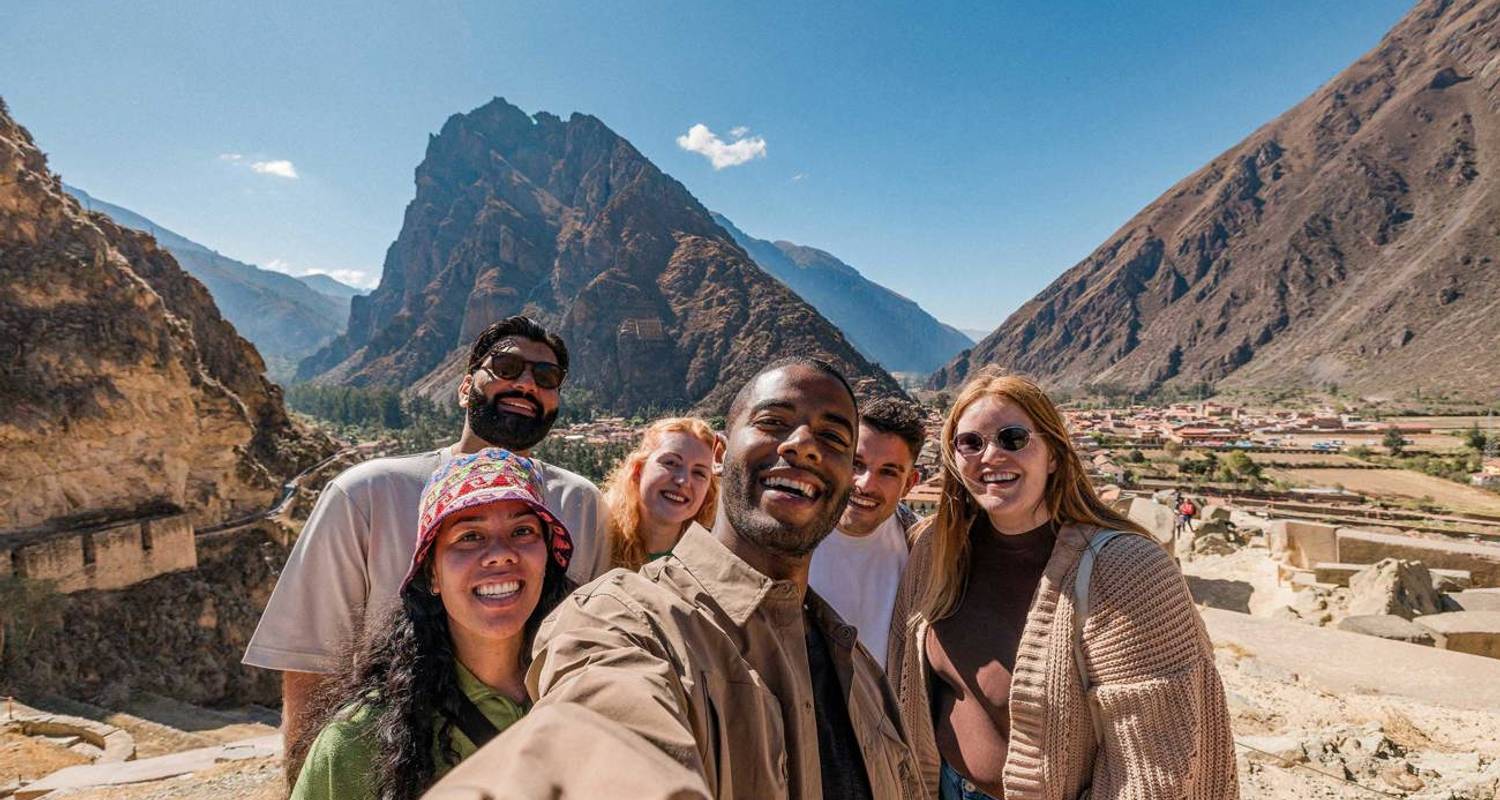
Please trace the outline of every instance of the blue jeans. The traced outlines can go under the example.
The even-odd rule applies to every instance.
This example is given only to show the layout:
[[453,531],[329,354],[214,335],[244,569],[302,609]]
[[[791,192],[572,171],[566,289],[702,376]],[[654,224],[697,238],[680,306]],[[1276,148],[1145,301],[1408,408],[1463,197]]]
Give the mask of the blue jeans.
[[982,791],[952,768],[947,762],[943,761],[941,765],[939,800],[995,800],[992,796]]

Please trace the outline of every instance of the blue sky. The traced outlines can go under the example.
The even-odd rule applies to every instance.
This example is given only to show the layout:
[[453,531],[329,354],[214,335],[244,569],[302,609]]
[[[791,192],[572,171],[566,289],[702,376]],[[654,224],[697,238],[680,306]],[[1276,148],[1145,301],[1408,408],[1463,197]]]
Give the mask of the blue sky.
[[[10,0],[0,32],[0,92],[67,181],[236,258],[298,274],[313,270],[374,281],[413,192],[412,175],[428,140],[448,116],[502,96],[526,110],[593,113],[749,234],[824,248],[953,325],[989,330],[1168,187],[1301,99],[1372,47],[1410,7],[1404,0],[1310,0],[904,4],[508,2],[151,2]],[[727,142],[743,127],[749,161],[720,169],[676,142],[699,123]]]

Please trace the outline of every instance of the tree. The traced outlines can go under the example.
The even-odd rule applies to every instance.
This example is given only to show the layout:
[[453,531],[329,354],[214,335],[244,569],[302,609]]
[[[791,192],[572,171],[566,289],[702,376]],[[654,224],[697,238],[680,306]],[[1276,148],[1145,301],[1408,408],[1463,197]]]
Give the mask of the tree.
[[1403,454],[1406,442],[1404,437],[1400,430],[1394,426],[1390,426],[1387,430],[1382,440],[1382,444],[1386,447],[1393,456],[1398,456]]
[[1471,428],[1464,435],[1467,445],[1472,449],[1478,452],[1484,452],[1489,442],[1489,438],[1479,427],[1476,421]]

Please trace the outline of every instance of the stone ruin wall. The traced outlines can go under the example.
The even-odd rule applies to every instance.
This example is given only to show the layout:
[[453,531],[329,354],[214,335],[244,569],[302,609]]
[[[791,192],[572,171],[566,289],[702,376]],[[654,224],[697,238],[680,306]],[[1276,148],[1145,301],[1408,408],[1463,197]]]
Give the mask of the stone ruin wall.
[[86,590],[108,590],[124,588],[172,572],[195,569],[197,565],[196,543],[191,522],[184,512],[126,521],[80,531],[74,530],[33,537],[23,543],[10,544],[0,537],[0,578],[12,575],[27,579],[52,581],[60,593],[71,593]]

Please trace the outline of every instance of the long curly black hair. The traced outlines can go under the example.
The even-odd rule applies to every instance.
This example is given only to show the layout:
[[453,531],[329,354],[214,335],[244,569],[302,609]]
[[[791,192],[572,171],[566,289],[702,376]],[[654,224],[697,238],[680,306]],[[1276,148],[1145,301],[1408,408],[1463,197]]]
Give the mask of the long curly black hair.
[[[429,570],[423,570],[400,592],[397,605],[383,624],[375,625],[343,657],[344,668],[314,700],[307,726],[289,756],[300,761],[323,728],[343,709],[367,706],[374,715],[375,758],[371,778],[376,797],[382,800],[416,800],[431,786],[437,772],[433,744],[436,735],[443,755],[451,766],[459,761],[451,740],[461,696],[454,669],[455,657],[446,613],[440,596],[432,593]],[[550,542],[540,597],[524,628],[523,660],[529,662],[531,646],[541,621],[576,587],[552,556]],[[438,715],[443,721],[436,731],[433,726]]]

